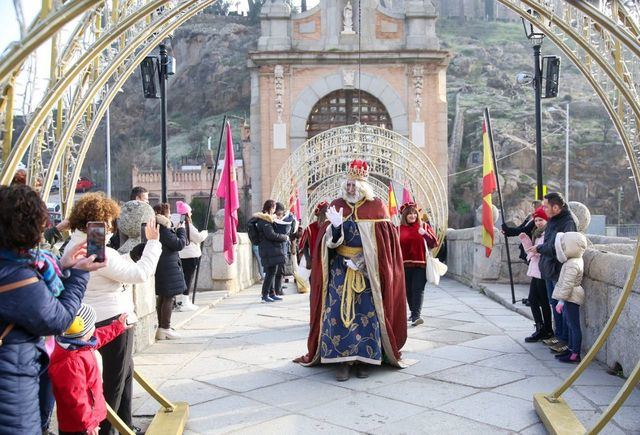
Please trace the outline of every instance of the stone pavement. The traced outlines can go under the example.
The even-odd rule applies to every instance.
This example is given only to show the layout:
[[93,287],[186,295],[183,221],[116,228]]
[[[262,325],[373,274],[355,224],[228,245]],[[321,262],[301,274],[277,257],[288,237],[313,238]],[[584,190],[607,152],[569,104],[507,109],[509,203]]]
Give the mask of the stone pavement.
[[[425,325],[409,329],[409,338],[403,350],[404,357],[418,362],[403,370],[384,367],[374,369],[368,379],[353,378],[341,384],[335,381],[333,371],[326,367],[304,368],[290,361],[305,352],[308,320],[308,295],[286,294],[284,302],[260,304],[257,286],[222,300],[192,318],[180,329],[183,339],[157,343],[135,357],[137,369],[146,376],[172,400],[189,402],[191,406],[186,434],[225,433],[259,434],[330,433],[334,434],[371,433],[377,434],[444,433],[504,433],[543,434],[545,430],[533,409],[532,398],[534,392],[550,392],[569,374],[573,367],[556,361],[543,344],[525,344],[522,339],[532,331],[531,321],[470,288],[445,278],[438,288],[429,287],[424,302]],[[603,366],[592,366],[564,396],[586,426],[590,427],[615,394],[623,379],[607,374]],[[616,418],[603,432],[609,434],[640,433],[640,395],[636,391]],[[143,426],[157,409],[157,404],[136,386],[133,411]]]

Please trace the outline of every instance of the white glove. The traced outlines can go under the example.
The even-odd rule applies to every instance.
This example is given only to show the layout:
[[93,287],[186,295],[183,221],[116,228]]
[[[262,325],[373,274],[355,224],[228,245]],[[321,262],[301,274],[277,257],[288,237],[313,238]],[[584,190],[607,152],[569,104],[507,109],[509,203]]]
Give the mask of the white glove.
[[420,226],[418,230],[418,232],[420,235],[424,235],[427,234],[425,229],[421,226]]
[[349,268],[356,271],[358,270],[358,268],[354,262],[350,259],[346,259],[344,263]]
[[343,208],[340,208],[338,212],[335,207],[334,205],[327,210],[326,215],[327,218],[331,223],[333,227],[337,228],[341,226],[343,221]]

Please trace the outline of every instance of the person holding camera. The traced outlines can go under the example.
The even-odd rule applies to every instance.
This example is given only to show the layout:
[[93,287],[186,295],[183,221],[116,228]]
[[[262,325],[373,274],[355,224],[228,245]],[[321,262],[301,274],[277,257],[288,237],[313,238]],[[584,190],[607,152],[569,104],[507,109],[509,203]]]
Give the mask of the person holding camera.
[[285,252],[283,248],[283,244],[290,240],[288,235],[277,233],[275,227],[275,219],[276,201],[269,199],[264,204],[261,212],[254,215],[257,220],[256,223],[258,232],[260,257],[265,273],[262,289],[261,299],[263,303],[268,303],[282,300],[276,295],[281,291],[282,281],[276,276],[280,267],[284,267],[286,260]]
[[161,203],[154,206],[156,214],[156,220],[159,224],[160,240],[162,247],[162,253],[159,260],[156,271],[155,289],[157,297],[158,328],[156,334],[156,340],[176,339],[182,337],[170,326],[174,297],[183,293],[187,288],[184,277],[179,253],[187,245],[186,232],[182,222],[174,227],[170,217],[170,207],[168,203]]
[[[73,232],[67,249],[87,242],[87,229],[89,225],[103,224],[105,235],[100,246],[107,261],[107,267],[91,273],[83,302],[94,307],[96,314],[96,327],[108,326],[123,313],[127,313],[127,322],[130,326],[137,321],[132,290],[124,284],[136,284],[146,282],[155,272],[162,250],[154,217],[150,219],[145,230],[147,241],[141,256],[137,262],[132,261],[129,254],[121,254],[112,248],[103,245],[110,239],[114,221],[120,215],[120,209],[117,203],[100,192],[86,194],[75,203],[69,218],[70,226]],[[135,328],[131,328],[103,347],[99,349],[103,362],[103,379],[105,400],[118,415],[128,426],[132,428],[132,415],[133,345]],[[100,434],[110,434],[111,426],[107,419],[101,423]]]

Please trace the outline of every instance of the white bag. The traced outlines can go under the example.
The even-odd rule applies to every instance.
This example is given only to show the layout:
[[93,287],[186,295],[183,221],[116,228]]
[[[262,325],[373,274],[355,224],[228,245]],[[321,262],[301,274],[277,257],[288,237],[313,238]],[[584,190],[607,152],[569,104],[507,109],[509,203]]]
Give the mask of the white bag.
[[308,283],[311,274],[311,270],[306,268],[306,259],[303,255],[298,266],[297,271],[297,275],[304,281]]
[[426,274],[427,282],[434,285],[439,285],[440,277],[446,274],[448,267],[437,259],[432,256],[428,247],[425,242],[426,254]]

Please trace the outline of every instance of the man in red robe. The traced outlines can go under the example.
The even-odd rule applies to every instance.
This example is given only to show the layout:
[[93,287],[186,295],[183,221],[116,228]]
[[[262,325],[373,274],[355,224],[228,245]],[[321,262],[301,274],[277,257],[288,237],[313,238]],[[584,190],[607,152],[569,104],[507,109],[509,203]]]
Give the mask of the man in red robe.
[[345,382],[349,377],[350,366],[355,365],[357,377],[367,377],[369,365],[379,365],[383,362],[399,367],[403,366],[400,350],[407,339],[405,283],[398,229],[391,223],[386,207],[380,199],[374,198],[373,190],[367,181],[369,170],[367,162],[355,159],[349,166],[347,177],[342,186],[342,197],[333,201],[327,212],[327,220],[321,227],[312,257],[310,320],[310,331],[307,344],[308,353],[294,361],[310,366],[320,363],[336,363],[336,380]]

